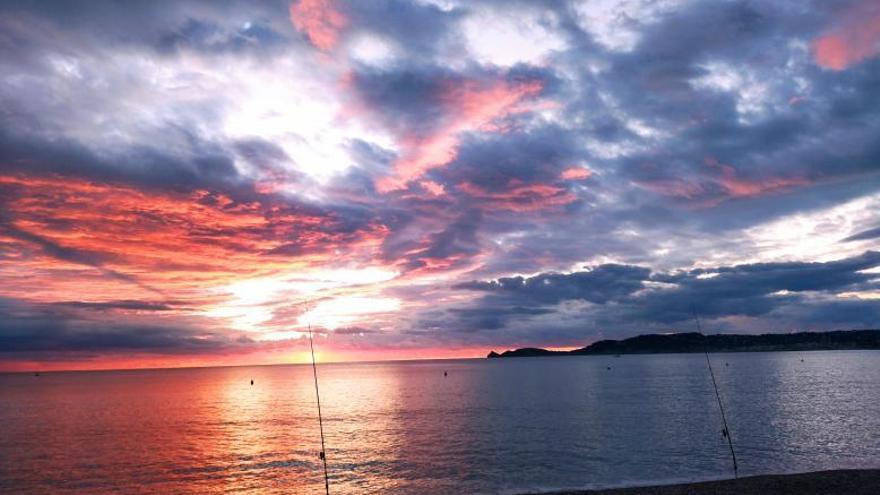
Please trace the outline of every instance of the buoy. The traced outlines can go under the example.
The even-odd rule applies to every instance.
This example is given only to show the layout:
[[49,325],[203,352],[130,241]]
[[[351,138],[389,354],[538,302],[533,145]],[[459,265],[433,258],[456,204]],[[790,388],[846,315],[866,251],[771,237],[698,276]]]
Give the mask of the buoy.
[[254,380],[252,378],[250,382],[251,386],[255,385],[254,384]]
[[609,366],[608,365],[607,370],[611,370],[611,367]]
[[444,377],[447,376],[447,372],[445,370],[444,373]]

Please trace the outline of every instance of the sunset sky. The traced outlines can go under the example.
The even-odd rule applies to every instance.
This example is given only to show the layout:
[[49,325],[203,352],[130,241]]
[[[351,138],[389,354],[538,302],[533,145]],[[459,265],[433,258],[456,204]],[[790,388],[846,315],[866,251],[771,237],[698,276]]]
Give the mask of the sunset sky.
[[303,362],[308,348],[305,325],[312,323],[320,361],[484,356],[489,350],[527,346],[570,347],[643,333],[694,330],[691,306],[702,316],[705,332],[778,332],[879,327],[880,315],[880,3],[873,1],[689,1],[685,0],[477,1],[124,2],[5,1],[0,10],[0,370],[58,369]]

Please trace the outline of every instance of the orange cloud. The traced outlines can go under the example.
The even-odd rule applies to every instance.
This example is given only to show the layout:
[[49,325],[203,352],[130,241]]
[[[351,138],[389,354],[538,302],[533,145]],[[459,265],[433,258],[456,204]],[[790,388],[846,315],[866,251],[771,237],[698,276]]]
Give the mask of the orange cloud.
[[464,132],[481,131],[503,131],[498,122],[501,118],[514,114],[531,110],[523,101],[540,93],[544,85],[538,81],[520,82],[510,82],[501,80],[485,84],[472,81],[461,84],[448,84],[440,96],[440,100],[443,112],[446,116],[446,122],[433,132],[425,136],[417,135],[404,135],[401,140],[402,156],[395,164],[396,175],[384,178],[377,182],[377,189],[382,193],[404,188],[407,183],[424,175],[428,170],[446,165],[456,158],[460,141],[459,135]]
[[[0,229],[0,241],[7,255],[0,259],[0,272],[5,280],[15,281],[0,288],[0,295],[38,302],[69,300],[74,293],[79,301],[97,301],[156,297],[143,291],[145,287],[154,287],[172,299],[185,300],[189,306],[214,302],[205,290],[245,278],[304,268],[337,259],[341,251],[371,253],[386,234],[385,226],[370,224],[356,231],[334,228],[338,221],[332,213],[303,211],[302,207],[270,202],[237,202],[225,195],[202,190],[187,194],[146,192],[135,188],[59,177],[40,178],[19,176],[0,176],[0,186],[8,229]],[[104,268],[120,277],[109,277],[94,267]]]
[[350,24],[347,16],[337,9],[332,0],[301,0],[290,4],[289,11],[291,21],[296,29],[304,33],[312,44],[317,48],[326,52],[331,51],[336,48],[340,40],[341,32]]
[[833,28],[827,31],[813,41],[813,52],[816,63],[823,68],[838,71],[842,71],[855,64],[869,58],[876,56],[880,51],[880,4],[873,2],[864,2],[844,13]]

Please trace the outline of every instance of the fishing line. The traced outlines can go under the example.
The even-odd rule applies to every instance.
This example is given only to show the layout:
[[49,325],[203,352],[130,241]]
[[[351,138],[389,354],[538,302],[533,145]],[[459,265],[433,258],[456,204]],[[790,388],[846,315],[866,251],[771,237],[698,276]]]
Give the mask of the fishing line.
[[321,450],[319,456],[323,463],[323,467],[325,484],[325,494],[329,495],[329,481],[327,464],[325,446],[325,440],[323,428],[323,424],[319,391],[316,363],[314,351],[313,339],[310,322],[308,324],[308,330],[311,358],[316,396],[319,424],[321,446]]
[[[722,419],[723,425],[722,435],[727,439],[728,444],[731,455],[733,465],[734,477],[738,479],[738,469],[736,457],[732,442],[732,437],[727,423],[724,409],[709,356],[707,343],[704,350],[707,366],[711,377],[714,390]],[[697,326],[698,332],[702,335],[700,322],[695,310],[692,308],[693,315]],[[706,335],[702,336],[707,339]]]

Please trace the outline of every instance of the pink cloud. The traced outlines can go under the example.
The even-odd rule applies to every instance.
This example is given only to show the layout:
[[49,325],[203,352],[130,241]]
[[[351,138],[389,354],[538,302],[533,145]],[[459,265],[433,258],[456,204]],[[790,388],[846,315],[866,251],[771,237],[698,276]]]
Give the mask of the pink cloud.
[[706,164],[714,168],[720,172],[720,176],[715,178],[715,182],[719,185],[727,192],[729,196],[735,198],[757,196],[776,191],[810,184],[809,180],[803,177],[772,177],[759,179],[755,180],[751,179],[745,179],[738,176],[735,169],[729,165],[721,163],[713,158],[706,158]]
[[816,63],[823,68],[838,71],[842,71],[855,64],[869,58],[876,56],[880,51],[880,4],[873,2],[865,2],[844,12],[831,28],[813,41],[813,53]]
[[640,182],[639,185],[666,196],[695,201],[699,206],[708,207],[715,206],[729,199],[757,197],[811,184],[808,178],[800,176],[786,176],[751,178],[745,178],[739,175],[734,167],[720,162],[710,156],[703,161],[709,168],[709,173],[695,180],[679,179],[660,179]]
[[424,180],[419,183],[423,188],[431,194],[435,196],[440,196],[445,193],[445,189],[443,185],[433,181],[428,180]]
[[523,101],[539,94],[543,88],[543,84],[537,81],[521,82],[510,82],[502,79],[488,83],[470,81],[460,84],[447,84],[439,98],[445,120],[442,125],[427,135],[407,134],[401,136],[400,143],[402,150],[401,157],[395,164],[395,175],[381,179],[376,183],[379,192],[387,192],[404,188],[408,182],[418,179],[431,169],[444,166],[456,159],[461,133],[477,131],[504,132],[503,126],[498,121],[504,117],[531,110]]
[[291,21],[297,30],[304,33],[312,44],[317,48],[325,52],[332,51],[339,43],[341,31],[349,25],[349,18],[335,7],[333,0],[300,0],[290,4],[289,12]]
[[572,167],[567,169],[566,169],[561,173],[560,178],[566,180],[571,180],[575,181],[584,180],[592,176],[592,170],[582,167]]

